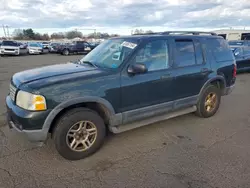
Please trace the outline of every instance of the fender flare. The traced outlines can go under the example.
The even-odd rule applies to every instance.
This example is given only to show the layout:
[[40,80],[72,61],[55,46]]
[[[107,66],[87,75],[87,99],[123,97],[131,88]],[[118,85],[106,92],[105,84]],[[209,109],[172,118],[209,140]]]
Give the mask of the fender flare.
[[55,118],[61,111],[70,106],[73,105],[86,102],[95,102],[101,104],[107,108],[108,109],[111,116],[114,115],[115,115],[115,111],[111,103],[104,99],[99,97],[87,96],[85,97],[81,97],[72,99],[59,104],[59,105],[54,108],[49,114],[46,119],[43,126],[43,129],[48,130],[49,130],[52,123]]
[[219,75],[215,76],[217,77],[209,78],[211,79],[207,80],[203,86],[200,91],[199,95],[200,97],[206,87],[212,82],[215,81],[219,80],[217,81],[222,81],[225,88],[226,86],[226,82],[224,77]]

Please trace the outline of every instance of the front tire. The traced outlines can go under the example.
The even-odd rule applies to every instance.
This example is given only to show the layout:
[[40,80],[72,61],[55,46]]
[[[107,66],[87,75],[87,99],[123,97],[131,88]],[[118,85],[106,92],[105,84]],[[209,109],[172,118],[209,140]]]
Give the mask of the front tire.
[[209,85],[209,86],[205,88],[197,104],[197,108],[196,115],[200,117],[207,118],[208,118],[214,115],[218,110],[220,105],[221,97],[221,92],[219,88],[214,85]]
[[64,49],[63,51],[63,55],[64,55],[68,56],[69,54],[69,50],[68,49]]
[[71,110],[62,116],[59,120],[53,133],[53,137],[56,149],[60,155],[66,159],[71,160],[79,160],[87,157],[91,155],[97,151],[102,145],[104,141],[106,134],[106,128],[103,120],[96,112],[86,108],[76,108]]

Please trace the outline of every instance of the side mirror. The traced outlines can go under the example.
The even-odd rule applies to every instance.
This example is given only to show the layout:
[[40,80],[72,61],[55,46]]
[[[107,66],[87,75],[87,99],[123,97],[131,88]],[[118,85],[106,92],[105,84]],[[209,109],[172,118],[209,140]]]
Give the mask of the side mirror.
[[233,51],[234,55],[235,56],[241,55],[240,54],[240,50],[241,49],[237,48]]
[[240,54],[239,51],[235,51],[234,54],[236,56],[238,56]]
[[145,65],[141,63],[135,63],[137,64],[130,65],[128,68],[128,73],[133,74],[138,74],[147,72],[147,69]]

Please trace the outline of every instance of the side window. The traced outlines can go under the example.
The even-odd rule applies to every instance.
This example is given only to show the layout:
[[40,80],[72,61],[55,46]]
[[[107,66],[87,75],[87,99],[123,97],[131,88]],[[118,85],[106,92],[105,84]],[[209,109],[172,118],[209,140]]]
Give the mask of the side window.
[[215,38],[211,39],[208,39],[208,49],[212,52],[214,57],[216,61],[230,61],[234,59],[234,57],[232,52],[227,41],[221,38]]
[[196,63],[195,53],[194,44],[192,40],[176,40],[176,47],[177,55],[176,60],[178,64],[178,67],[182,67],[189,66],[197,64]]
[[140,49],[136,55],[135,60],[136,63],[141,63],[145,64],[148,69],[148,71],[152,71],[161,70],[169,68],[169,54],[167,41],[163,40],[158,40],[147,43],[142,49]]

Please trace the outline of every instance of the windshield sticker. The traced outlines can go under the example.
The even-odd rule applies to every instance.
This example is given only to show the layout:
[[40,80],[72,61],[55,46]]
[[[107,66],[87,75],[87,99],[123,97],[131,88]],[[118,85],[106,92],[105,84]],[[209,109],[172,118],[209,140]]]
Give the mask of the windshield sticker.
[[130,42],[125,41],[120,45],[122,46],[133,49],[138,45]]
[[117,68],[119,66],[115,64],[112,64],[111,67],[113,68]]

